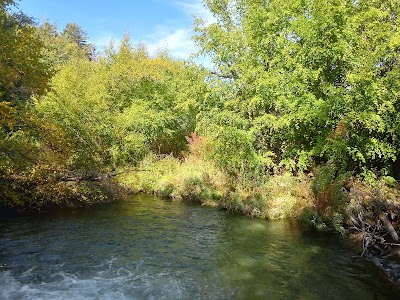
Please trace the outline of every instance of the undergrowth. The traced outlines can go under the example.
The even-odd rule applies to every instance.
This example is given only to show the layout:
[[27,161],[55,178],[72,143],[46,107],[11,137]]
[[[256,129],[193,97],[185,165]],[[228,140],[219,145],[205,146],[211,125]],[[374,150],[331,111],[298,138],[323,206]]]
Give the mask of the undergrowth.
[[296,218],[300,216],[304,208],[312,205],[312,198],[311,183],[306,176],[294,176],[289,173],[284,173],[266,177],[261,179],[249,176],[243,172],[232,178],[216,167],[209,161],[190,155],[183,161],[171,156],[161,157],[151,155],[144,159],[138,168],[134,170],[128,170],[117,178],[119,182],[127,186],[135,193],[150,193],[177,201],[184,201],[223,208],[228,210],[242,213],[249,216],[273,219]]
[[397,230],[400,224],[398,217],[400,197],[400,191],[398,183],[392,178],[384,177],[355,178],[351,173],[340,173],[334,164],[328,163],[313,168],[303,173],[298,171],[295,176],[293,172],[277,171],[271,175],[256,168],[250,169],[244,164],[233,172],[229,170],[225,170],[215,163],[210,151],[210,144],[194,133],[188,140],[190,151],[183,159],[178,159],[172,156],[164,156],[148,155],[135,170],[126,170],[117,178],[118,182],[126,186],[134,192],[150,193],[176,201],[183,201],[217,207],[249,216],[270,219],[298,219],[310,225],[318,230],[334,230],[343,234],[349,234],[352,228],[361,224],[354,224],[356,218],[364,222],[375,219],[376,226],[380,226],[382,218],[381,214],[390,215],[389,220]]

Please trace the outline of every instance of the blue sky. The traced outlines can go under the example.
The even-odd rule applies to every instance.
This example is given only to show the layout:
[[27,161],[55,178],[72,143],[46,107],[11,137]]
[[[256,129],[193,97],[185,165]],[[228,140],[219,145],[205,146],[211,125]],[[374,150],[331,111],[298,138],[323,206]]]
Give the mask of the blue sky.
[[21,0],[17,2],[19,9],[39,22],[43,19],[48,19],[51,23],[55,23],[61,30],[69,22],[78,23],[89,35],[92,42],[100,49],[112,39],[118,43],[125,32],[129,33],[133,42],[142,42],[147,44],[150,52],[153,53],[158,49],[167,47],[171,55],[178,58],[188,58],[190,54],[196,51],[196,46],[190,38],[194,34],[192,28],[193,14],[207,20],[211,20],[211,15],[204,7],[201,0],[149,0],[137,1],[116,0],[110,1],[100,0],[96,1],[76,0]]

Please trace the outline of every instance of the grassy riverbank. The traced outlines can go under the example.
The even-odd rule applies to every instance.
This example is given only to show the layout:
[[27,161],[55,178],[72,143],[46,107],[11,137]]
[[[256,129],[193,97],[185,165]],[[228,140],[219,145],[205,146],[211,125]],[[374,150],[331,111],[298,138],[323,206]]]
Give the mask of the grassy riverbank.
[[331,167],[327,166],[316,168],[314,173],[294,175],[285,171],[269,176],[258,176],[254,174],[239,173],[236,177],[229,176],[216,167],[209,161],[190,155],[183,161],[170,156],[158,157],[153,155],[146,158],[136,170],[129,170],[118,177],[116,180],[136,193],[151,193],[177,201],[183,201],[221,208],[244,214],[248,216],[269,219],[298,219],[320,230],[335,230],[362,243],[362,252],[368,249],[372,251],[385,250],[390,246],[396,244],[398,238],[397,234],[400,223],[400,211],[399,207],[400,195],[399,185],[390,178],[384,177],[368,181],[349,176],[336,177]]
[[293,218],[298,217],[304,208],[310,206],[311,194],[310,181],[305,176],[295,177],[285,173],[272,177],[262,176],[258,178],[244,173],[235,178],[230,177],[215,167],[212,163],[193,157],[189,157],[184,161],[168,156],[160,159],[155,156],[149,156],[141,163],[139,171],[133,170],[118,178],[119,182],[129,187],[135,192],[153,193],[165,198],[169,198],[175,201],[184,201],[197,203],[203,205],[219,207],[243,213],[250,216],[272,219]]

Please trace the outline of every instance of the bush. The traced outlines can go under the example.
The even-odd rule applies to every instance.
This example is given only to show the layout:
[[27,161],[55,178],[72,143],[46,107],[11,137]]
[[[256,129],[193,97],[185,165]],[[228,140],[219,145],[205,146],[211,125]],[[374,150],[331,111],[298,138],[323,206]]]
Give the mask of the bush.
[[344,182],[348,179],[349,175],[347,174],[339,176],[336,175],[336,170],[334,166],[329,164],[326,164],[316,169],[315,177],[312,183],[312,189],[314,196],[314,206],[317,213],[321,216],[332,217],[335,211],[340,211],[344,203],[346,196],[344,186]]

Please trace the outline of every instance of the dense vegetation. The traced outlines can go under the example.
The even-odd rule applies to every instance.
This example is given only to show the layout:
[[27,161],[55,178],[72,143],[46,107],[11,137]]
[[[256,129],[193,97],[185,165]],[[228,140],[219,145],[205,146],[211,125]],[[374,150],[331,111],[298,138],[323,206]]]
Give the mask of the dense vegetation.
[[252,0],[206,0],[205,4],[215,17],[214,22],[208,23],[200,19],[195,20],[196,39],[201,53],[208,55],[214,63],[213,71],[192,63],[173,59],[165,51],[150,57],[144,45],[132,46],[127,35],[119,46],[111,44],[99,55],[83,30],[76,24],[68,24],[61,33],[52,23],[36,24],[24,13],[11,13],[9,8],[16,4],[10,0],[0,0],[0,7],[0,198],[3,204],[40,206],[55,203],[89,202],[103,199],[112,193],[99,182],[113,177],[133,190],[158,193],[163,196],[194,201],[240,211],[253,216],[276,218],[302,216],[320,229],[330,224],[343,231],[346,224],[360,230],[364,239],[370,236],[365,227],[366,221],[372,230],[384,228],[397,240],[393,227],[399,224],[399,190],[397,182],[400,178],[400,40],[399,20],[400,6],[397,0],[256,1]]
[[[232,126],[239,133],[243,129],[256,154],[270,158],[272,168],[280,167],[294,171],[309,170],[313,165],[331,162],[340,173],[350,171],[366,175],[372,171],[399,177],[399,169],[394,167],[399,158],[399,81],[399,58],[400,42],[398,18],[400,9],[397,1],[280,1],[207,1],[208,6],[217,18],[217,22],[209,26],[197,21],[198,40],[203,52],[210,54],[216,64],[216,72],[212,73],[213,93],[220,103],[201,113],[210,114],[217,125]],[[233,121],[223,124],[228,113]]]

